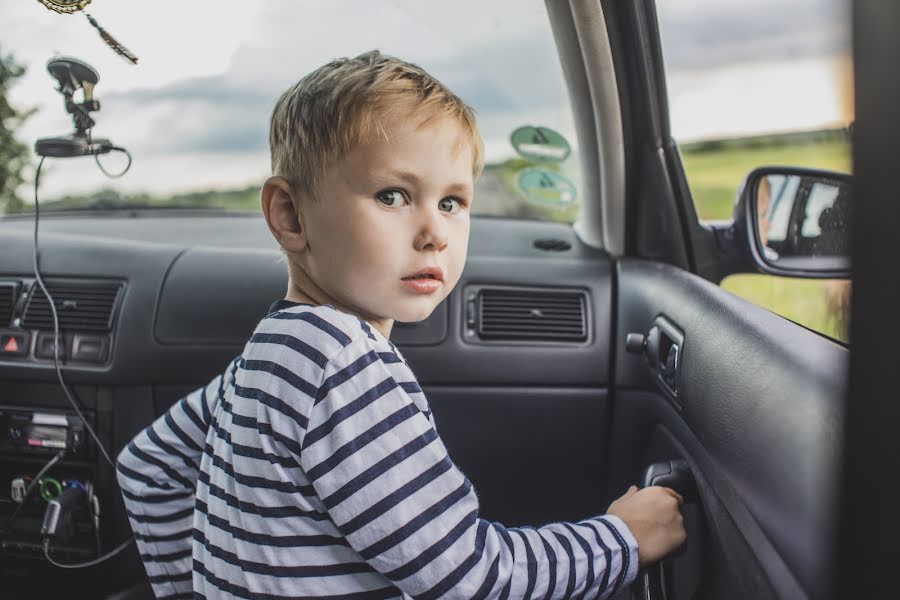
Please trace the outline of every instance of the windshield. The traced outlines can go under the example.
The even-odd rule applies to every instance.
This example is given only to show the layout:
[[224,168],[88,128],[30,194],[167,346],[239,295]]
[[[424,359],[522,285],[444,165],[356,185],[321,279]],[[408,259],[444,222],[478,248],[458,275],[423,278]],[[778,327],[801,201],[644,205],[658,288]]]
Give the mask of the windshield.
[[[343,1],[334,2],[250,1],[214,5],[168,1],[147,3],[96,1],[86,7],[98,24],[140,59],[135,66],[109,49],[83,14],[57,15],[35,2],[6,3],[2,26],[2,54],[25,67],[25,74],[10,86],[9,101],[20,111],[34,110],[15,135],[30,150],[38,138],[71,135],[74,126],[45,64],[56,54],[74,57],[92,66],[101,76],[93,95],[101,104],[91,134],[128,150],[134,162],[123,178],[107,179],[91,157],[49,159],[43,167],[40,181],[41,207],[56,209],[156,206],[258,210],[260,185],[270,173],[267,139],[269,115],[277,97],[307,72],[336,57],[353,56],[375,48],[416,63],[435,75],[476,110],[486,147],[486,169],[477,184],[473,214],[574,222],[578,209],[580,183],[573,117],[543,1],[469,0],[447,3],[395,0],[391,2]],[[30,163],[17,190],[18,204],[7,203],[7,212],[32,210],[33,170],[38,158],[30,152]],[[101,166],[114,175],[125,167],[124,155],[112,153],[100,157]]]

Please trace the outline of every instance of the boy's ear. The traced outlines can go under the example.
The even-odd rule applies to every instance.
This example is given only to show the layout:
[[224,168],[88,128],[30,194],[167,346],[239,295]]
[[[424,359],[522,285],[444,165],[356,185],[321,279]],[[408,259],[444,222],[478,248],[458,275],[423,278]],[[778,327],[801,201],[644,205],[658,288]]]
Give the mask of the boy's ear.
[[307,243],[306,234],[302,212],[297,210],[301,203],[294,201],[294,191],[288,181],[279,176],[272,176],[264,183],[261,193],[261,207],[268,226],[272,234],[281,247],[289,253],[299,253],[306,249]]

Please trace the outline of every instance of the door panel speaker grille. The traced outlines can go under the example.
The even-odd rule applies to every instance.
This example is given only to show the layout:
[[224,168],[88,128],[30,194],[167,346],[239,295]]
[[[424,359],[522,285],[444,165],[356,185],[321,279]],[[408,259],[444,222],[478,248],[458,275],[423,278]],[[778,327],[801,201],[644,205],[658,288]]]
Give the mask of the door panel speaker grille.
[[477,332],[479,337],[486,340],[521,340],[583,342],[587,340],[586,299],[584,292],[492,289],[482,289],[479,295],[478,326]]
[[[113,311],[122,288],[122,283],[90,282],[46,282],[47,288],[54,300],[60,324],[60,330],[106,332],[112,330]],[[53,330],[52,312],[48,300],[36,281],[30,292],[23,320],[23,327],[30,329]]]

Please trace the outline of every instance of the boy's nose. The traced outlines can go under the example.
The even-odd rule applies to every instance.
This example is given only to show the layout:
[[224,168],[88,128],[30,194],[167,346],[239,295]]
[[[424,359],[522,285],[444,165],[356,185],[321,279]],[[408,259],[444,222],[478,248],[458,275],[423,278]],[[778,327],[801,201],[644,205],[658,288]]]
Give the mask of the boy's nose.
[[416,250],[425,250],[430,248],[436,250],[442,250],[447,244],[447,226],[445,222],[445,218],[438,209],[433,210],[424,210],[418,225],[419,229],[416,236],[414,243]]

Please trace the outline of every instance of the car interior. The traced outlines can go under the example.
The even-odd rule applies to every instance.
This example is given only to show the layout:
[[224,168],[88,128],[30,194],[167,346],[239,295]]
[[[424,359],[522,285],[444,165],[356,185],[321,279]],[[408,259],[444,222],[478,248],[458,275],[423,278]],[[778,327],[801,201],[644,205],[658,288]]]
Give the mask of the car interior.
[[[583,171],[582,208],[576,225],[495,217],[473,217],[467,263],[458,286],[424,322],[395,324],[391,338],[408,360],[429,400],[439,432],[453,459],[476,487],[483,517],[513,526],[577,520],[601,513],[631,485],[668,485],[683,495],[687,543],[670,557],[641,572],[630,589],[618,590],[617,598],[797,599],[829,597],[849,347],[723,290],[718,284],[726,275],[767,269],[755,230],[751,180],[738,193],[734,220],[710,224],[699,220],[669,126],[666,91],[654,2],[579,1],[545,3],[575,116]],[[61,337],[56,344],[52,311],[34,272],[34,215],[0,217],[0,342],[8,351],[0,356],[0,522],[17,513],[0,546],[0,573],[12,597],[45,597],[65,589],[85,590],[78,597],[117,599],[153,597],[134,544],[102,563],[82,569],[61,569],[44,559],[45,500],[57,494],[49,483],[21,504],[13,500],[54,456],[55,481],[90,484],[101,510],[79,505],[68,512],[52,552],[60,564],[89,561],[129,540],[131,532],[113,472],[59,383],[55,353],[72,395],[113,459],[133,437],[180,399],[224,370],[272,303],[286,294],[286,264],[259,212],[147,209],[106,213],[40,215],[40,272],[55,301]],[[823,277],[811,263],[792,271],[794,276]],[[829,263],[827,276],[847,276]]]

